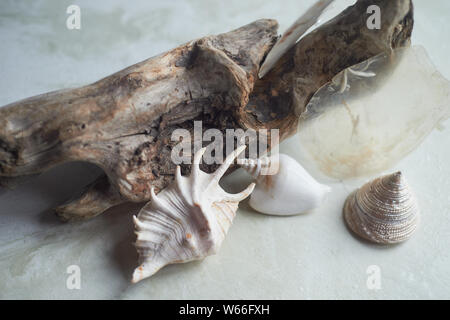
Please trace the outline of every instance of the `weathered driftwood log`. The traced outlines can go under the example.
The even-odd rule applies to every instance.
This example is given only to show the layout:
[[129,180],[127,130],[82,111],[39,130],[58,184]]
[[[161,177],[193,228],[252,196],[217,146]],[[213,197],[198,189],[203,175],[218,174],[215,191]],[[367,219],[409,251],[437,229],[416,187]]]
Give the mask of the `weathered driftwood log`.
[[[81,196],[55,210],[65,220],[93,217],[110,207],[126,201],[141,202],[150,199],[150,184],[161,190],[172,180],[175,166],[171,160],[171,149],[178,142],[170,141],[173,129],[184,128],[192,131],[194,119],[203,121],[203,129],[216,128],[223,131],[228,128],[257,129],[280,129],[281,140],[296,131],[298,118],[312,95],[341,70],[386,50],[408,44],[413,24],[413,9],[411,0],[361,0],[334,19],[308,35],[296,44],[263,79],[258,80],[257,74],[262,61],[275,42],[277,35],[277,23],[273,20],[260,20],[228,33],[192,41],[168,52],[139,63],[92,84],[81,88],[53,92],[29,98],[0,108],[0,183],[9,186],[22,179],[42,172],[53,166],[70,161],[85,161],[97,164],[106,174],[90,184]],[[366,25],[368,5],[377,4],[382,12],[381,30],[369,30]],[[212,171],[214,166],[202,165],[203,170]],[[189,166],[184,166],[184,173],[190,170]]]

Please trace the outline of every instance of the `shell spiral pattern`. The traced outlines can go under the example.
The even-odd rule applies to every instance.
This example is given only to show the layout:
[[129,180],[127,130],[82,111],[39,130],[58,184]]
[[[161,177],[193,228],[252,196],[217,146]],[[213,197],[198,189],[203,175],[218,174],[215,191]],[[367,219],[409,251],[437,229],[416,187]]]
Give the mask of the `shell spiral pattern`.
[[136,247],[139,254],[140,266],[135,269],[132,280],[135,283],[154,274],[165,265],[176,263],[182,263],[200,259],[216,253],[225,237],[235,215],[239,202],[246,198],[253,190],[254,184],[249,185],[245,190],[237,194],[230,194],[224,191],[219,185],[219,181],[234,160],[246,147],[242,146],[229,155],[215,173],[208,174],[200,170],[199,164],[206,148],[199,150],[195,155],[190,176],[186,177],[181,176],[180,166],[176,167],[175,181],[157,195],[151,190],[151,200],[142,208],[137,217],[133,217],[137,236]]
[[406,181],[401,171],[396,173],[384,176],[371,181],[352,193],[347,199],[344,205],[344,218],[348,226],[354,233],[363,238],[370,241],[381,244],[392,244],[402,242],[408,239],[416,229],[419,219],[419,210],[417,202]]

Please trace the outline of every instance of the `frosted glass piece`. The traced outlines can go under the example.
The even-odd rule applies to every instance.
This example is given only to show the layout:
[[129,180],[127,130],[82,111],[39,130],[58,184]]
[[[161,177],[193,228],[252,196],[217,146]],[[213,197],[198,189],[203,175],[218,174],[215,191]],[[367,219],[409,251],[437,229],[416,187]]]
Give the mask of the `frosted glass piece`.
[[346,179],[378,173],[389,168],[415,149],[440,122],[450,117],[450,82],[441,75],[431,62],[424,48],[420,46],[398,49],[389,54],[384,53],[344,70],[315,93],[300,120],[298,136],[303,150],[317,168],[328,177],[339,179]]

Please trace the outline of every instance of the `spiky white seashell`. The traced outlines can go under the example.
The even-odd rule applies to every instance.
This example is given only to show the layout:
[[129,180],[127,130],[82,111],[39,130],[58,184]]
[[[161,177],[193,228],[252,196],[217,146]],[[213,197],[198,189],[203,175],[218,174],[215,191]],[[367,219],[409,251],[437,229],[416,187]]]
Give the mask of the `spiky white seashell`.
[[137,237],[135,245],[139,254],[140,266],[135,269],[132,280],[135,283],[154,274],[162,267],[169,264],[187,262],[204,258],[217,252],[234,218],[239,202],[246,198],[253,190],[254,184],[249,185],[245,190],[237,194],[230,194],[224,191],[219,185],[219,181],[234,160],[246,147],[242,146],[229,155],[219,169],[212,174],[208,174],[200,170],[199,163],[206,149],[201,149],[195,155],[190,176],[186,177],[181,176],[180,166],[176,167],[175,181],[157,195],[151,190],[151,201],[145,205],[134,219]]
[[256,179],[256,186],[249,200],[249,205],[254,209],[262,213],[274,215],[293,215],[307,212],[319,206],[323,201],[325,196],[330,190],[330,188],[317,182],[297,161],[285,154],[278,154],[270,157],[262,157],[258,159],[242,159],[238,160],[239,164]]
[[367,240],[381,244],[392,244],[401,242],[407,240],[413,233],[416,230],[419,219],[419,208],[415,197],[408,186],[401,172],[396,173],[378,178],[367,183],[348,197],[344,205],[344,218],[348,227],[357,235]]
[[433,130],[450,117],[450,81],[445,78],[434,65],[425,49],[420,46],[407,46],[381,53],[344,70],[316,92],[299,118],[298,136],[305,160],[310,160],[309,167],[314,167],[329,177],[343,180],[378,173],[388,169],[415,149]]

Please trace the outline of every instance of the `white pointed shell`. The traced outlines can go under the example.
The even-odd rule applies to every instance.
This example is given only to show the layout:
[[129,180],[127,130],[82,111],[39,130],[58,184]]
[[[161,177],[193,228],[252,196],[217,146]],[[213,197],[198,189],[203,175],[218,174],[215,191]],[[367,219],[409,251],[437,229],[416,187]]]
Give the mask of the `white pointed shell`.
[[373,242],[383,244],[392,244],[401,242],[407,240],[413,233],[416,230],[419,219],[419,209],[415,198],[400,171],[393,174],[378,178],[366,184],[351,194],[347,199],[344,206],[344,218],[349,228],[360,237]]
[[246,146],[242,146],[229,155],[217,171],[212,174],[207,174],[199,169],[199,164],[205,149],[202,149],[196,153],[190,177],[181,177],[180,168],[177,166],[175,181],[156,196],[152,188],[152,200],[145,205],[134,219],[137,237],[135,245],[139,254],[140,264],[134,271],[132,282],[135,283],[152,275],[165,265],[176,263],[182,263],[203,258],[216,253],[225,237],[235,215],[239,202],[246,198],[253,190],[255,184],[252,184],[239,194],[230,194],[224,191],[219,185],[220,179],[239,153],[244,150]]
[[317,182],[297,161],[285,154],[279,154],[269,157],[263,157],[259,159],[246,159],[238,160],[239,164],[256,179],[256,186],[250,198],[249,205],[254,209],[262,213],[274,215],[293,215],[307,212],[319,206],[323,201],[325,196],[330,190],[330,188]]

